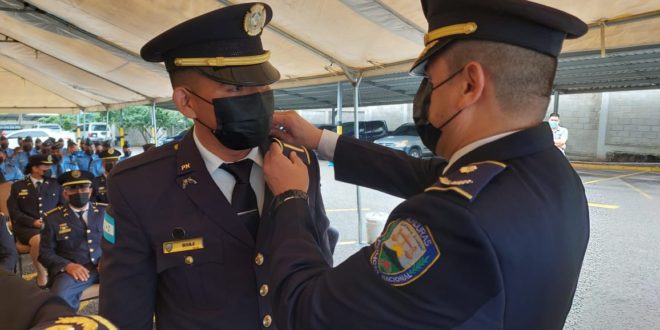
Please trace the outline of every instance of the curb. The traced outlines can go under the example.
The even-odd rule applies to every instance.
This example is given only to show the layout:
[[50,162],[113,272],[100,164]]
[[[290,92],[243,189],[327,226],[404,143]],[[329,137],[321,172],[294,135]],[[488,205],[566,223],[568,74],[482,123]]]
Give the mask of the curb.
[[589,169],[612,170],[635,171],[660,172],[660,164],[655,163],[646,165],[638,163],[632,164],[623,164],[601,163],[574,162],[573,162],[570,162],[574,169]]

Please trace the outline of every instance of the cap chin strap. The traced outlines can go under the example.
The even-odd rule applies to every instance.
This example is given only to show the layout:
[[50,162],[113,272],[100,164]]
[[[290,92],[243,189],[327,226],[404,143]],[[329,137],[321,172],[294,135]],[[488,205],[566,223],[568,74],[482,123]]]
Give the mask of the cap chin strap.
[[263,54],[259,55],[231,57],[219,57],[197,58],[175,58],[174,65],[178,67],[200,67],[208,66],[215,67],[238,66],[244,66],[260,64],[270,60],[270,51],[266,50]]

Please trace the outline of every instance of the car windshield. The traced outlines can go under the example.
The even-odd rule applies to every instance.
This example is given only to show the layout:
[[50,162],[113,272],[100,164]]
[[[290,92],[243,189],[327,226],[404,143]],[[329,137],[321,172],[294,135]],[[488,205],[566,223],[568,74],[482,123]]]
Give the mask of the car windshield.
[[104,124],[98,124],[96,125],[92,125],[92,131],[106,131],[107,129],[106,125]]
[[403,125],[399,127],[390,135],[397,136],[416,136],[419,134],[418,133],[415,126],[413,125]]

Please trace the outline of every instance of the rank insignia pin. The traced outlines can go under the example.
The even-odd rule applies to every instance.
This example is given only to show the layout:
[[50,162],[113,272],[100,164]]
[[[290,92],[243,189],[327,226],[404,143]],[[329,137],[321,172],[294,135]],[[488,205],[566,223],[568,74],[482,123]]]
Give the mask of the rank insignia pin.
[[182,182],[182,188],[185,189],[186,189],[188,185],[193,185],[197,184],[197,181],[191,177],[187,177],[189,178],[185,178]]

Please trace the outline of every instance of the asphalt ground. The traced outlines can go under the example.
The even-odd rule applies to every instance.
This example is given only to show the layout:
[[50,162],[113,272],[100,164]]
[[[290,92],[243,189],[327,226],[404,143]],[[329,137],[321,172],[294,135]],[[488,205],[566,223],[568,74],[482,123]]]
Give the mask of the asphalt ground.
[[[584,183],[590,205],[591,235],[572,309],[566,322],[565,329],[660,329],[660,234],[660,172],[593,169],[577,169]],[[321,161],[321,185],[326,211],[332,226],[339,230],[340,236],[335,252],[335,266],[366,245],[358,243],[358,222],[355,186],[335,181],[332,163]],[[366,243],[366,219],[386,217],[402,200],[370,189],[360,188],[364,234],[361,242]],[[82,314],[97,312],[97,300],[91,300],[80,305]],[[28,257],[24,257],[27,272],[31,271]],[[26,277],[33,279],[33,274]]]

